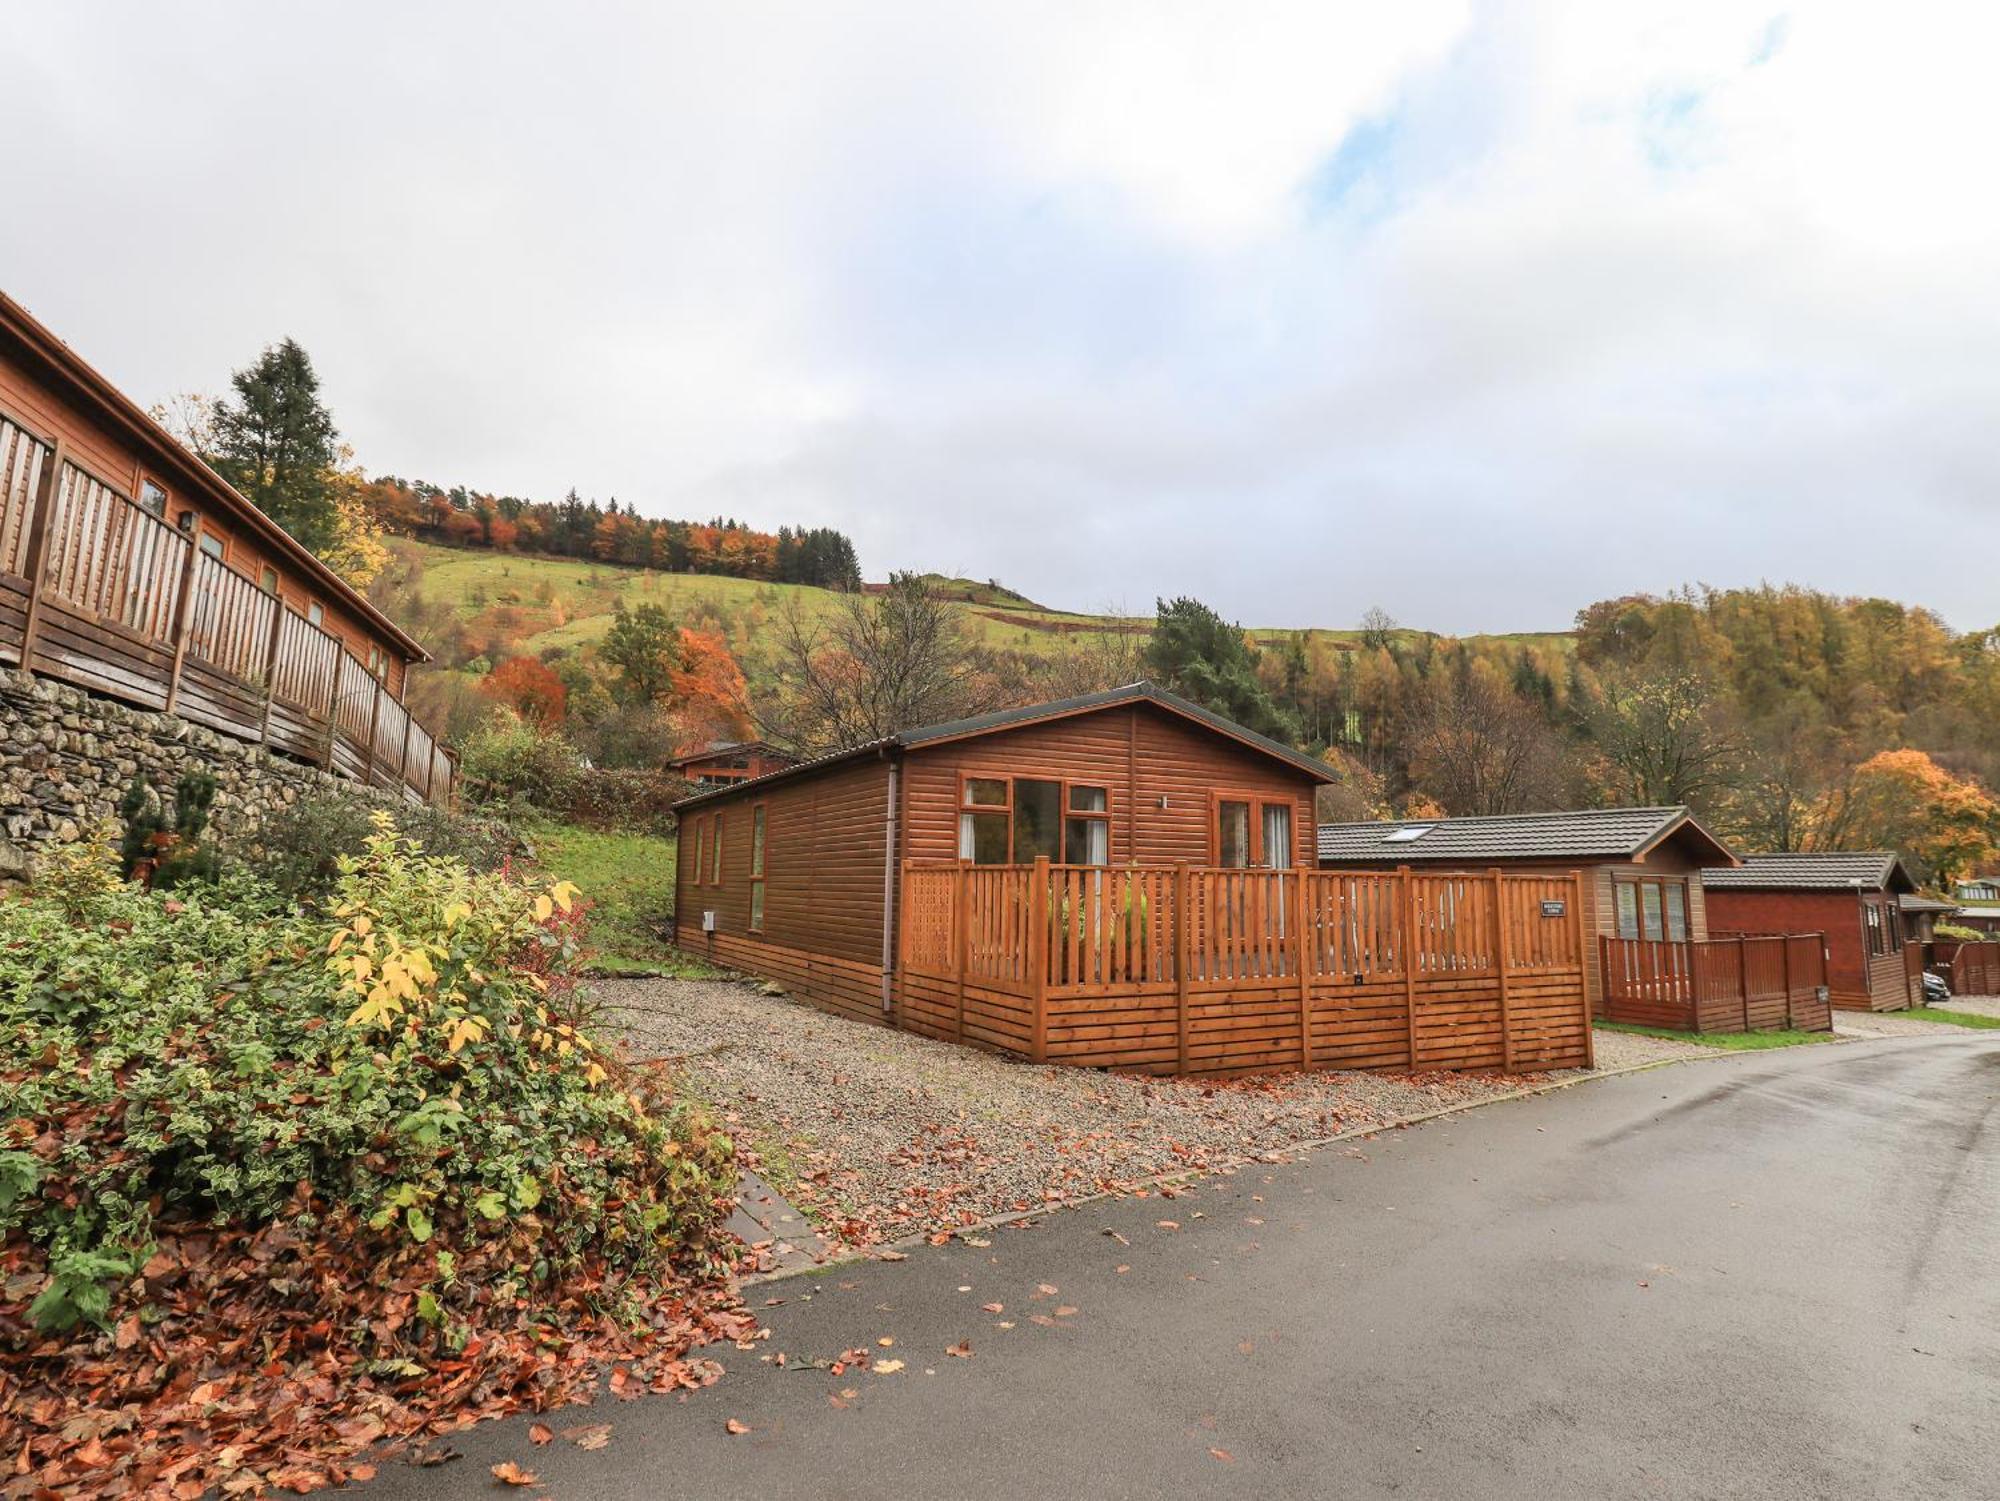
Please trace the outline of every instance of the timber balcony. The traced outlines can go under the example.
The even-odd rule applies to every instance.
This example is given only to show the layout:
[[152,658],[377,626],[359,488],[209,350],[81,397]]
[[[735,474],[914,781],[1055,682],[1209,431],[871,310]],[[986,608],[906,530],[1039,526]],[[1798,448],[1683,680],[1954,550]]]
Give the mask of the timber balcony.
[[0,418],[0,661],[144,708],[165,712],[320,766],[356,781],[396,790],[412,802],[449,803],[456,760],[343,644],[177,530],[4,418]]
[[1697,941],[1654,941],[1605,937],[1600,940],[1606,1018],[1610,1021],[1694,1032],[1795,1030],[1828,1031],[1831,1025],[1825,934],[1738,936]]
[[1591,1065],[1576,874],[1357,874],[1319,870],[993,865],[906,861],[896,982],[900,1026],[939,1038],[997,1048],[1041,1061],[1206,1077],[1303,1068],[1499,1069],[1516,1072]]

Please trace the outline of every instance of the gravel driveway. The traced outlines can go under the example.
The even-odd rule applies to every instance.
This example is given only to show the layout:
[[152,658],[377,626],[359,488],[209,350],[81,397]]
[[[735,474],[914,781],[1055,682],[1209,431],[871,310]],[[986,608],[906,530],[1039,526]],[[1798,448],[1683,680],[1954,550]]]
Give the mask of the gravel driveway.
[[[995,1215],[1034,1210],[1178,1171],[1210,1170],[1247,1159],[1275,1157],[1306,1142],[1583,1073],[1528,1076],[1327,1072],[1230,1083],[1139,1078],[1061,1066],[1040,1066],[840,1019],[736,981],[632,980],[599,982],[595,990],[638,1059],[668,1059],[690,1089],[716,1105],[767,1177],[832,1236],[857,1246],[943,1232]],[[1713,1052],[1692,1044],[1600,1032],[1600,1069]]]
[[1835,1031],[1841,1036],[1862,1038],[1935,1035],[1968,1036],[1968,1029],[1948,1023],[1868,1011],[1837,1010],[1832,1013]]

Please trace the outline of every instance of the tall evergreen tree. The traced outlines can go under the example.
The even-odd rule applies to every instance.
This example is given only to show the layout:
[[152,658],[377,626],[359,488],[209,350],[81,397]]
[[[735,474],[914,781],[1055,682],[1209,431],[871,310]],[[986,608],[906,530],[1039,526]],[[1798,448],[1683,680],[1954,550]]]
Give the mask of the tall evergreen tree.
[[305,349],[289,338],[263,352],[255,364],[232,375],[234,397],[216,401],[213,411],[214,452],[201,455],[219,473],[302,544],[318,553],[332,547],[339,534],[335,479],[338,435],[331,414],[319,398],[319,382]]
[[1256,655],[1240,627],[1224,621],[1217,613],[1197,600],[1185,597],[1157,602],[1156,628],[1146,650],[1146,664],[1154,679],[1174,692],[1258,732],[1289,743],[1298,731],[1292,716],[1282,708],[1258,676]]

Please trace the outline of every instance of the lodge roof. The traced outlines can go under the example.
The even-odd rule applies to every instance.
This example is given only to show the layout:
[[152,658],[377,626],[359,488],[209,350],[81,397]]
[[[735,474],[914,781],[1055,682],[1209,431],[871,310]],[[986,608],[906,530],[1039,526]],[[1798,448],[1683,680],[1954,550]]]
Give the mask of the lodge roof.
[[1862,851],[1858,852],[1798,852],[1746,855],[1739,868],[1703,873],[1703,886],[1719,889],[1772,889],[1835,890],[1856,888],[1913,892],[1916,886],[1893,851]]
[[1144,680],[1122,687],[904,730],[720,788],[706,789],[671,805],[677,809],[762,789],[769,785],[862,758],[933,745],[1133,703],[1145,703],[1205,727],[1288,764],[1321,782],[1336,781],[1336,773],[1322,761],[1242,726],[1150,682]]
[[1468,864],[1512,860],[1571,860],[1634,859],[1681,832],[1719,864],[1734,863],[1734,855],[1695,821],[1684,805],[1562,811],[1529,814],[1321,824],[1318,831],[1318,855],[1322,863]]

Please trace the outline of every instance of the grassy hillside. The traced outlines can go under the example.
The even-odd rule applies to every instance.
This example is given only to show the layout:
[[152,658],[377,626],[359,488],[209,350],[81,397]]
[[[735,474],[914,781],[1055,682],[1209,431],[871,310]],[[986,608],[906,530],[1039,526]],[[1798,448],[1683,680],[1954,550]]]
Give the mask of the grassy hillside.
[[[522,652],[537,653],[548,647],[573,647],[597,641],[608,628],[615,607],[653,603],[678,616],[709,615],[750,667],[757,640],[795,599],[809,617],[826,615],[838,608],[838,596],[817,588],[702,575],[676,575],[566,559],[538,558],[410,543],[423,565],[423,592],[430,602],[448,604],[465,620],[505,618]],[[1114,617],[1048,609],[996,584],[943,579],[947,592],[958,601],[969,630],[981,644],[1038,655],[1059,652],[1078,639],[1150,631],[1151,617]],[[1276,647],[1301,634],[1315,641],[1358,641],[1359,630],[1340,628],[1282,629],[1250,627],[1260,645]],[[1567,644],[1566,633],[1524,633],[1503,638],[1520,643]]]

